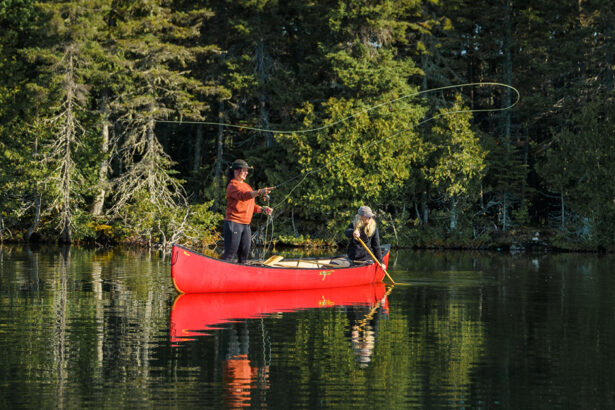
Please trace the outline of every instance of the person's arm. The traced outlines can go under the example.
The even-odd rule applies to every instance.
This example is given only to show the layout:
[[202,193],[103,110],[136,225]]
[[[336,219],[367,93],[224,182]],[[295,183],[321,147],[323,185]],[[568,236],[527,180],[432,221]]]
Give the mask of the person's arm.
[[351,238],[353,237],[354,227],[353,223],[351,222],[347,228],[346,228],[345,232],[345,236],[349,238]]
[[227,189],[227,194],[233,198],[237,200],[241,200],[243,201],[252,199],[258,196],[263,196],[268,194],[275,188],[271,187],[262,188],[257,190],[252,190],[250,186],[246,184],[240,184],[236,185],[231,183]]
[[238,201],[246,201],[252,199],[257,195],[251,189],[248,184],[241,184],[231,183],[227,188],[227,195],[232,198]]

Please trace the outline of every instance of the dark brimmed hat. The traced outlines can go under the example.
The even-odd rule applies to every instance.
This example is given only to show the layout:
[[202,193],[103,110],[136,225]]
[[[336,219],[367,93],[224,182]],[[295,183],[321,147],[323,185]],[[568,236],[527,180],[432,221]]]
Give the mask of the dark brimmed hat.
[[370,218],[374,216],[374,214],[369,206],[361,206],[358,211],[358,215]]
[[246,168],[249,169],[253,169],[253,167],[249,166],[247,162],[245,160],[241,159],[236,159],[232,164],[231,168],[234,169],[242,169]]

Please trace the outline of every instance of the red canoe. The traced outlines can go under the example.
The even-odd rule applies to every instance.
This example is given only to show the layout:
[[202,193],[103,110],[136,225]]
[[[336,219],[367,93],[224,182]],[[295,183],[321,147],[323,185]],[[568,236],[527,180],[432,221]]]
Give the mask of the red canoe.
[[[179,245],[173,245],[171,265],[171,274],[176,289],[181,293],[235,292],[289,290],[308,289],[319,289],[361,285],[382,281],[385,272],[375,263],[349,267],[340,267],[330,264],[331,258],[323,259],[310,258],[272,261],[267,266],[263,263],[237,264],[209,257]],[[383,249],[383,262],[388,265],[389,247]]]
[[170,320],[170,336],[173,343],[190,340],[197,336],[207,335],[208,330],[220,329],[218,325],[244,319],[265,317],[269,314],[281,312],[290,312],[302,309],[321,308],[340,306],[363,305],[373,307],[377,305],[388,312],[388,308],[384,284],[380,282],[366,285],[338,288],[287,291],[186,294],[179,295],[176,299],[171,311]]

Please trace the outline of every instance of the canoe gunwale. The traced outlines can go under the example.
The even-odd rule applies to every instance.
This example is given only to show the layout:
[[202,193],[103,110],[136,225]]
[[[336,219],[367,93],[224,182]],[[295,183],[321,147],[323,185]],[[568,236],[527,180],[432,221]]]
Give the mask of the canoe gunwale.
[[[322,270],[323,268],[332,269],[354,269],[371,265],[374,264],[369,262],[362,265],[342,266],[338,266],[330,264],[331,266],[310,268],[304,267],[290,267],[270,265],[264,265],[263,263],[252,260],[245,264],[223,260],[212,257],[178,244],[172,244],[172,247],[176,247],[208,259],[221,263],[244,267],[249,267],[286,270],[292,269],[293,270]],[[381,245],[383,258],[390,252],[390,245],[388,244]],[[316,260],[319,258],[313,257],[315,258],[284,259],[285,262],[292,261],[305,261]],[[175,253],[172,251],[171,266],[174,266],[173,258]],[[338,255],[331,258],[332,259],[342,255]]]

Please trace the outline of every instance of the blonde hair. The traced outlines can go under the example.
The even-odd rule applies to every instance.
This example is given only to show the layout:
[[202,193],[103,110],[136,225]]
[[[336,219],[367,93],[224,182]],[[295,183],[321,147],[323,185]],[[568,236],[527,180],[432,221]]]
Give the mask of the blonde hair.
[[364,223],[360,215],[356,214],[353,222],[354,230],[357,231],[363,230],[369,239],[374,234],[376,227],[376,223],[373,217],[369,219],[368,223]]

